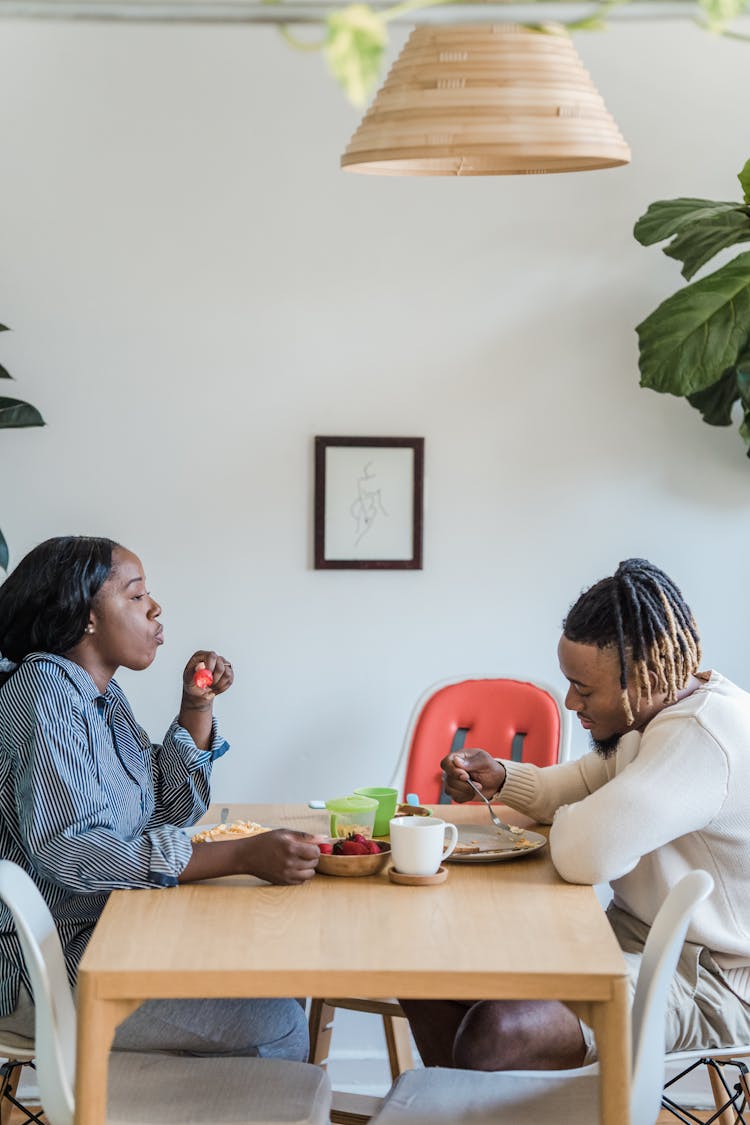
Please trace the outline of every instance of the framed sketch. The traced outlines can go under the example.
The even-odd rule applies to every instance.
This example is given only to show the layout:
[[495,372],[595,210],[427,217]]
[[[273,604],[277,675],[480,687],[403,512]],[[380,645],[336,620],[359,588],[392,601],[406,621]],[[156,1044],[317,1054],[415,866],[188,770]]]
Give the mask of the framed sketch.
[[424,438],[356,437],[319,437],[315,439],[315,501],[314,556],[316,569],[422,569],[422,543]]

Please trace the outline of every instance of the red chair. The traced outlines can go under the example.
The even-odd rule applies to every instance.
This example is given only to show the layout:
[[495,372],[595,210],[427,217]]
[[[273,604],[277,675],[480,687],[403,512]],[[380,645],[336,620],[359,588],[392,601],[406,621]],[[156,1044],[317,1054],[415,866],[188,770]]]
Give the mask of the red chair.
[[[443,787],[443,775],[439,763],[447,753],[464,748],[483,748],[494,756],[546,766],[567,759],[570,753],[570,729],[561,695],[548,685],[516,678],[487,675],[455,678],[434,684],[420,697],[411,716],[399,761],[389,785],[397,787],[402,798],[415,792],[423,804],[451,803]],[[310,1011],[310,1062],[325,1066],[328,1057],[336,1008],[371,1012],[382,1016],[392,1078],[414,1066],[408,1023],[397,1000],[373,1000],[362,998],[313,998]],[[348,1124],[370,1120],[371,1106],[358,1113],[355,1095],[345,1099],[335,1092],[331,1121]]]
[[516,678],[489,676],[458,677],[439,682],[428,689],[417,702],[411,717],[393,783],[404,793],[416,793],[424,804],[449,803],[443,789],[443,776],[439,763],[445,755],[465,747],[486,749],[492,756],[544,766],[565,760],[570,756],[570,728],[562,696],[551,686]]

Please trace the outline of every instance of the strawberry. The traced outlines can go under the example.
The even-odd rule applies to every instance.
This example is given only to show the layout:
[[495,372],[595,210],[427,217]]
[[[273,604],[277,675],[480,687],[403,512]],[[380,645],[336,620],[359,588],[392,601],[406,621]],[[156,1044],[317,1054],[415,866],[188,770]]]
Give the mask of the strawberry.
[[213,684],[213,674],[202,662],[195,669],[193,677],[193,681],[196,686],[201,689],[205,689],[209,687]]
[[363,835],[359,833],[355,833],[347,837],[357,843],[364,844],[368,843],[367,838]]
[[342,854],[347,855],[364,855],[368,854],[368,848],[366,843],[361,843],[355,840],[346,839],[342,845]]
[[319,843],[319,850],[321,854],[333,854],[334,845],[330,843]]
[[374,841],[369,841],[367,845],[369,854],[380,854],[381,849],[378,843]]

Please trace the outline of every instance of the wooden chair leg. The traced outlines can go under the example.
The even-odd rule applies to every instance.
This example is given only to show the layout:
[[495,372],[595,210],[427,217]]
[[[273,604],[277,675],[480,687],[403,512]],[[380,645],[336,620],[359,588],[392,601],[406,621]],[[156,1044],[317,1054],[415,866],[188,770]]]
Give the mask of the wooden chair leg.
[[[719,1076],[713,1066],[707,1066],[715,1106],[717,1111],[727,1102],[727,1095]],[[713,1119],[713,1125],[734,1125],[737,1120],[737,1113],[731,1106]],[[746,1096],[748,1092],[747,1087],[746,1076],[741,1074],[740,1081]]]
[[750,1109],[750,1080],[747,1073],[740,1073],[739,1081],[745,1100],[744,1105],[740,1107],[743,1113]]
[[320,1066],[325,1069],[329,1058],[335,1011],[335,1007],[328,1004],[321,998],[312,998],[308,1023],[309,1030],[310,1050],[309,1060],[312,1064]]
[[398,1076],[405,1071],[414,1068],[414,1062],[408,1020],[404,1017],[396,1017],[384,1015],[383,1020],[387,1048],[392,1079],[395,1081]]
[[12,1097],[17,1097],[17,1089],[22,1069],[22,1065],[12,1065],[9,1059],[8,1069],[3,1073],[0,1089],[0,1125],[9,1125],[10,1120],[14,1107],[8,1095]]

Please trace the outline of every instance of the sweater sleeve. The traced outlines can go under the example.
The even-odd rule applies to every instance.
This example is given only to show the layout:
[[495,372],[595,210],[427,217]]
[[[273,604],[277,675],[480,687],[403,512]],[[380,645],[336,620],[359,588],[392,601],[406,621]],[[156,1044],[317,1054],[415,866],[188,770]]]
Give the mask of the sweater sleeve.
[[559,807],[581,801],[605,784],[609,779],[610,774],[605,760],[595,753],[591,753],[577,760],[541,768],[531,764],[508,761],[501,761],[506,770],[506,779],[498,795],[502,802],[542,823],[550,823]]
[[673,715],[667,709],[652,720],[643,733],[636,758],[604,785],[576,803],[563,804],[556,812],[550,834],[551,857],[558,872],[569,882],[588,884],[608,883],[629,873],[645,855],[690,832],[704,828],[719,812],[726,797],[729,773],[726,755],[698,718]]

